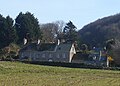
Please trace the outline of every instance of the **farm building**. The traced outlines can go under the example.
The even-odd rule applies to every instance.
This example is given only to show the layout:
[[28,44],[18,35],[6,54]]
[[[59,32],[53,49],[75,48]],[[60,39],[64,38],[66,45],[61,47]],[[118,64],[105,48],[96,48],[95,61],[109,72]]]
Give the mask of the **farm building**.
[[109,61],[106,53],[103,49],[99,48],[94,48],[96,49],[91,50],[89,54],[85,54],[80,52],[78,52],[75,54],[73,59],[72,60],[73,63],[83,63],[88,65],[101,66],[107,66],[108,68],[109,64]]

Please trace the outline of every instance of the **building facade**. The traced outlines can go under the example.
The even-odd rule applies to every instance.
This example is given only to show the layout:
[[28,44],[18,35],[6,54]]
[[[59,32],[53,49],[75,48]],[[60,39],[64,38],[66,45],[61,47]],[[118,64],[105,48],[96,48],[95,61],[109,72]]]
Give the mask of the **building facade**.
[[19,53],[19,57],[21,61],[25,60],[36,61],[42,61],[57,62],[71,62],[72,59],[74,54],[76,54],[76,53],[75,49],[74,44],[69,43],[65,43],[57,44],[52,43],[40,44],[32,43],[27,45],[22,49],[21,49]]

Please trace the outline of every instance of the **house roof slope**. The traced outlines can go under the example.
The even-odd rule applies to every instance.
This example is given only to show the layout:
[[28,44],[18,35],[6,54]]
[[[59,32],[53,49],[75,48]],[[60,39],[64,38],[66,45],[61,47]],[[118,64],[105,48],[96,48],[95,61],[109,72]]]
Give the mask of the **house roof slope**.
[[54,50],[56,46],[56,44],[54,43],[45,43],[41,44],[31,43],[26,45],[19,51],[25,51],[29,50],[34,51],[54,51]]
[[41,44],[31,43],[26,45],[19,51],[30,51],[28,50],[33,51],[50,51],[63,52],[69,52],[72,46],[72,44],[70,43],[62,43],[58,45],[55,44],[57,43],[43,43]]
[[72,44],[68,43],[65,44],[65,43],[58,45],[56,51],[57,52],[66,52],[70,51],[70,50],[72,46]]

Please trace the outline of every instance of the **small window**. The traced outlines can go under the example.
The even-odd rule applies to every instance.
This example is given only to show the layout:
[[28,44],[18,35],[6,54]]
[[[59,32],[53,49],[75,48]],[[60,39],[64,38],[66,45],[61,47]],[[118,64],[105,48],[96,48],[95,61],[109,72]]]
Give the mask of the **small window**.
[[57,58],[60,58],[60,56],[61,55],[57,54]]
[[32,52],[31,57],[37,57],[35,55],[37,54],[33,53]]
[[42,57],[45,58],[45,54],[42,54]]
[[52,58],[52,54],[49,54],[49,58]]
[[59,47],[58,50],[61,50],[61,47]]
[[21,55],[22,59],[24,56],[23,52]]
[[39,59],[37,58],[39,58],[39,54],[36,53],[35,56],[35,58]]
[[66,58],[65,52],[63,55],[63,58]]

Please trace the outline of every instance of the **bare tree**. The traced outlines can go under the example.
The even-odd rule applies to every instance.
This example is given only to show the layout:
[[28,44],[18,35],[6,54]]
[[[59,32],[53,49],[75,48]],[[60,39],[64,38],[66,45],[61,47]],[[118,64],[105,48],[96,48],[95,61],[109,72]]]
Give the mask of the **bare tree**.
[[54,23],[58,25],[58,30],[59,34],[62,33],[64,28],[66,24],[64,21],[60,20],[55,22]]
[[58,35],[62,33],[63,25],[64,27],[64,22],[62,21],[56,21],[56,22],[44,24],[41,25],[41,30],[43,35],[41,36],[43,36],[42,41],[45,42],[55,42],[58,37]]

